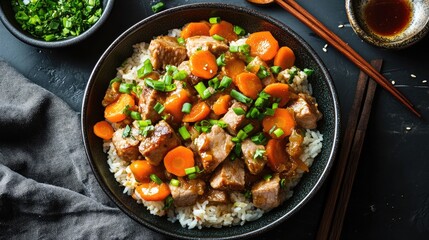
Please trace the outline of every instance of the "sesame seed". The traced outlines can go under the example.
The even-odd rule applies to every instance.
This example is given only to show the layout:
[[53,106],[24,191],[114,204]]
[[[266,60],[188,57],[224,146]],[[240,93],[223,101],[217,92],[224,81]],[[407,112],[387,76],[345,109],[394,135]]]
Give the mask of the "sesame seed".
[[325,44],[323,48],[327,48],[328,46],[328,44]]
[[327,52],[327,49],[326,48],[322,48],[323,51],[326,52]]
[[409,75],[413,78],[416,78],[416,75],[414,74]]
[[343,28],[344,26],[345,25],[342,24],[338,25],[338,28]]
[[406,130],[409,131],[411,130],[411,127],[406,127]]
[[427,83],[427,80],[422,80],[422,83]]
[[391,81],[392,85],[395,85],[396,82],[395,81]]

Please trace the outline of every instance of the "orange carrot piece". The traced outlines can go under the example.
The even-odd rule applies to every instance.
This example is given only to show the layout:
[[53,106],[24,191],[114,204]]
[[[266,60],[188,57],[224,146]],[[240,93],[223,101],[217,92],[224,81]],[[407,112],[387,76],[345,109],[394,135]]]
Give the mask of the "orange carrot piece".
[[187,38],[194,36],[210,36],[209,30],[210,32],[210,26],[208,22],[192,22],[183,27],[183,28],[181,32],[181,37],[186,39]]
[[[263,127],[263,131],[269,134],[272,138],[277,139],[282,139],[290,135],[296,125],[293,112],[292,113],[289,109],[281,108],[276,108],[273,116],[267,116],[263,119],[262,123]],[[275,130],[276,129],[281,129],[284,133],[280,136],[276,136],[273,130]]]
[[200,50],[191,55],[189,62],[190,63],[190,67],[192,74],[198,77],[200,77],[204,79],[211,79],[217,74],[218,68],[216,61],[216,58],[211,52],[203,50]]
[[93,127],[94,134],[99,137],[105,140],[110,140],[113,136],[114,131],[112,126],[108,122],[103,120],[96,123]]
[[263,87],[261,81],[256,74],[248,72],[244,72],[237,75],[235,83],[239,90],[246,96],[250,98],[255,99],[258,97],[258,93],[262,90]]
[[284,70],[284,69],[291,68],[293,65],[294,67],[295,59],[295,55],[292,49],[286,46],[282,46],[278,51],[275,57],[274,58],[274,65],[279,66]]
[[274,139],[270,139],[267,144],[266,147],[267,164],[270,169],[275,172],[283,172],[281,171],[287,170],[287,165],[286,165],[289,159],[289,157],[285,149],[286,147],[286,142],[283,140]]
[[252,56],[259,56],[262,60],[267,61],[272,60],[275,56],[276,55],[279,48],[278,42],[272,35],[269,31],[260,31],[262,32],[257,32],[250,34],[246,42],[250,47],[250,52]]
[[190,113],[185,115],[182,120],[184,122],[197,122],[202,120],[206,118],[210,113],[210,108],[206,102],[200,102],[191,107],[191,111]]
[[233,41],[237,40],[238,36],[237,35],[234,31],[234,27],[231,23],[222,20],[220,23],[213,24],[211,27],[209,32],[210,36],[212,36],[216,34],[228,40],[229,41]]
[[275,98],[280,98],[279,107],[281,107],[285,106],[288,102],[290,98],[289,93],[289,86],[288,84],[280,83],[273,83],[266,86],[263,91]]
[[124,111],[127,106],[132,108],[135,104],[135,102],[134,97],[128,94],[121,94],[118,99],[118,100],[106,106],[104,113],[104,116],[108,121],[113,123],[123,121],[126,117],[126,113],[125,115]]
[[216,115],[220,115],[224,114],[228,111],[230,100],[231,102],[231,96],[229,95],[224,95],[220,97],[219,97],[213,105],[212,108],[213,111]]
[[150,175],[159,172],[159,168],[150,164],[148,161],[144,160],[134,160],[130,165],[130,169],[134,176],[137,181],[141,182],[145,182],[150,181]]
[[170,173],[181,177],[186,176],[185,169],[193,167],[195,164],[193,151],[183,146],[179,146],[169,151],[164,158],[164,165],[167,171]]
[[138,186],[136,188],[137,193],[139,194],[141,198],[147,201],[160,201],[164,200],[167,196],[169,196],[171,192],[169,187],[168,184],[164,183],[158,184],[154,182],[150,181],[152,182],[148,182],[142,183]]
[[167,98],[165,104],[164,102],[164,107],[165,107],[164,111],[172,116],[174,121],[179,122],[181,121],[184,115],[183,111],[182,113],[182,108],[183,104],[190,101],[189,93],[186,90],[182,89],[177,93],[172,95]]
[[237,75],[245,71],[246,67],[246,65],[244,61],[240,59],[236,58],[232,58],[232,59],[226,61],[226,66],[225,64],[224,68],[226,75],[232,78],[235,85],[235,80]]

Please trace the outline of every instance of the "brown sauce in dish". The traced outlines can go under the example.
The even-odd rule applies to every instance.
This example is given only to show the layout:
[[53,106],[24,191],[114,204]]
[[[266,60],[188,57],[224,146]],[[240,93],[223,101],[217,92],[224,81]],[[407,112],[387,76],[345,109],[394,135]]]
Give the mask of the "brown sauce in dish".
[[369,28],[377,34],[384,36],[392,36],[397,34],[403,31],[407,26],[410,22],[412,15],[412,11],[411,6],[409,0],[370,0],[366,6],[364,10],[364,16]]

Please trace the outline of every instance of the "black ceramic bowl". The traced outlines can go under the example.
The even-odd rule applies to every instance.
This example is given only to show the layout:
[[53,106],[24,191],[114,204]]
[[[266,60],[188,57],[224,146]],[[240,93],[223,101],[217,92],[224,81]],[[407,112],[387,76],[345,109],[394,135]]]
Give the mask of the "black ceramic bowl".
[[0,3],[0,18],[3,23],[8,30],[17,38],[23,42],[37,47],[46,48],[57,48],[69,46],[74,45],[82,41],[87,38],[101,27],[108,17],[112,9],[114,4],[114,0],[101,0],[103,12],[100,18],[97,22],[84,32],[79,35],[75,37],[71,37],[63,40],[53,41],[46,41],[42,39],[38,39],[26,31],[22,29],[20,25],[15,18],[15,14],[13,10],[12,5],[10,0],[2,0]]
[[[93,171],[101,186],[110,197],[125,213],[138,222],[152,229],[175,238],[213,238],[226,239],[248,237],[265,231],[283,222],[300,209],[318,190],[328,174],[335,156],[338,144],[340,124],[338,103],[336,93],[330,75],[321,60],[306,42],[288,27],[269,17],[248,9],[226,4],[207,4],[195,4],[169,9],[143,20],[130,28],[115,40],[100,58],[91,75],[84,96],[82,111],[82,124],[83,138],[88,158]],[[113,175],[109,172],[106,155],[102,150],[102,140],[94,135],[92,128],[97,121],[103,120],[103,108],[101,103],[110,80],[115,77],[117,68],[124,60],[132,55],[132,45],[143,41],[148,43],[153,36],[166,35],[169,29],[179,28],[191,21],[207,20],[212,16],[218,16],[230,22],[241,26],[249,32],[264,30],[271,31],[281,45],[286,45],[292,48],[297,56],[295,65],[314,69],[315,73],[310,80],[321,111],[325,115],[320,122],[319,129],[324,139],[322,152],[315,160],[310,172],[305,175],[295,189],[294,195],[281,206],[263,215],[263,217],[253,222],[247,222],[244,226],[226,227],[220,229],[208,228],[203,230],[182,228],[179,223],[171,223],[166,218],[152,215],[132,198],[122,193],[122,189],[115,180]]]

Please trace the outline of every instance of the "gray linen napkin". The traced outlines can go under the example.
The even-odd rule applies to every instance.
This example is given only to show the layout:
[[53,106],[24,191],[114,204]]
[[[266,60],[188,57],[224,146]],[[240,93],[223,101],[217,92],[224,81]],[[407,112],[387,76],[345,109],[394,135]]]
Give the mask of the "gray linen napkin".
[[161,235],[155,233],[132,220],[114,205],[101,189],[92,173],[85,154],[81,136],[79,113],[74,111],[55,95],[32,83],[5,62],[0,61],[0,239],[163,239]]

